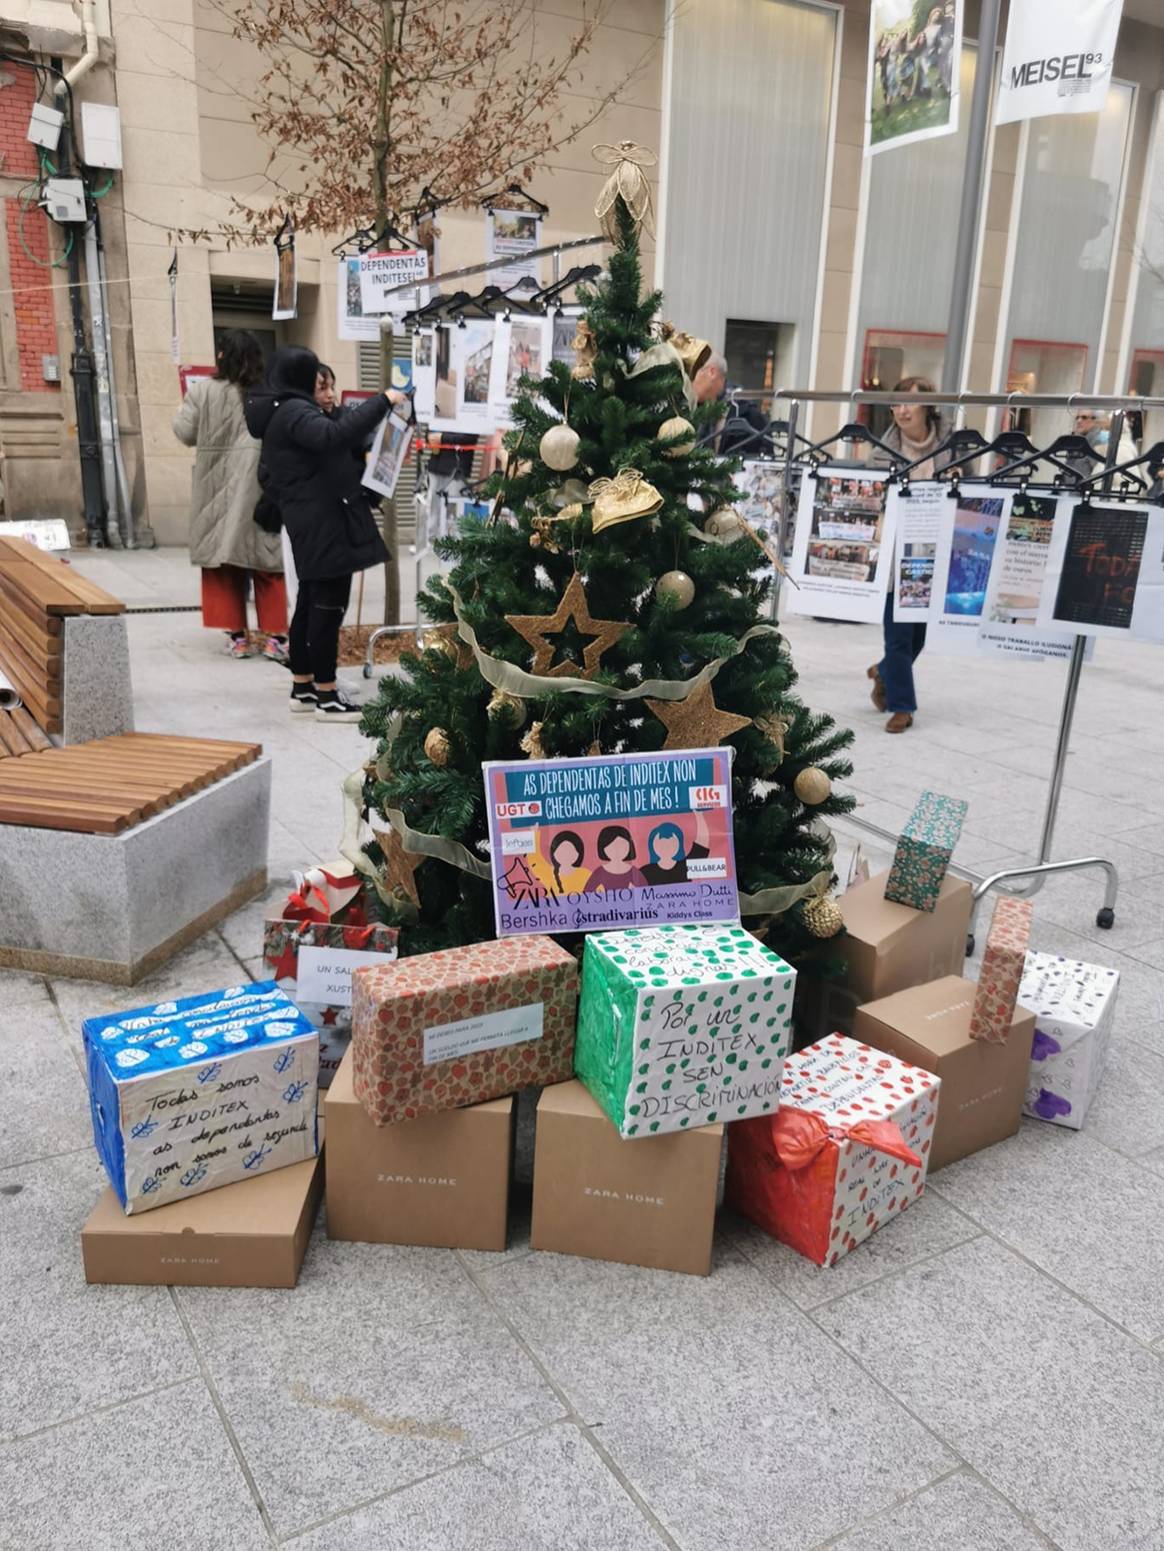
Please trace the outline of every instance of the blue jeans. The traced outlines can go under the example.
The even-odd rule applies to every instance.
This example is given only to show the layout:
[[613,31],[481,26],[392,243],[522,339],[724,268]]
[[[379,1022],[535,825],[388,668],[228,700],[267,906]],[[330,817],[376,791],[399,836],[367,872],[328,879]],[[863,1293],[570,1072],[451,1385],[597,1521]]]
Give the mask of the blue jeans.
[[888,712],[914,712],[917,706],[912,667],[914,662],[923,649],[926,638],[926,627],[924,623],[900,623],[893,620],[894,593],[891,589],[886,596],[883,623],[885,654],[877,668],[885,689]]

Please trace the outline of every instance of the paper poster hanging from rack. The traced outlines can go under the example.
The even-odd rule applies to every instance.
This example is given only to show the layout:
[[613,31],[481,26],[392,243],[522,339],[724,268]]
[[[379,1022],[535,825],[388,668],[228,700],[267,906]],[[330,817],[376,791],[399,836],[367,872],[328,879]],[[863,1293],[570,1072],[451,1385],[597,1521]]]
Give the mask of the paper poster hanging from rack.
[[409,281],[425,280],[428,276],[429,254],[420,247],[380,252],[370,252],[359,255],[357,259],[362,310],[364,315],[402,314],[417,305],[416,287],[402,291],[395,289]]
[[733,481],[739,497],[732,503],[737,511],[752,526],[766,528],[774,541],[779,533],[784,486],[783,469],[777,464],[769,460],[747,459]]
[[805,474],[801,482],[790,576],[797,585],[781,594],[787,612],[868,623],[881,621],[893,554],[893,536],[887,520],[886,503],[888,471],[856,466],[833,465]]
[[572,342],[576,332],[578,319],[582,316],[583,310],[580,305],[570,305],[556,309],[552,318],[552,359],[573,368],[577,357]]
[[1102,112],[1109,89],[1123,0],[1023,0],[1010,6],[994,116],[996,125],[1047,115]]
[[379,425],[361,481],[364,486],[383,496],[394,496],[401,469],[409,451],[411,440],[411,428],[395,413],[386,416]]
[[507,422],[511,419],[513,402],[518,393],[518,385],[523,375],[538,379],[546,374],[552,342],[552,320],[540,317],[523,317],[515,315],[508,321],[499,321],[496,325],[496,342],[497,364],[493,374],[493,411],[496,419]]
[[289,228],[285,236],[281,235],[275,239],[275,282],[271,317],[273,321],[284,321],[294,319],[297,315],[297,266],[296,249],[293,228]]
[[463,320],[462,324],[440,327],[435,334],[434,412],[430,422],[432,429],[445,432],[485,433],[492,428],[491,398],[494,394],[492,378],[495,353],[495,321],[490,320]]
[[932,628],[926,644],[934,650],[954,655],[975,655],[978,650],[978,631],[983,612],[995,548],[1012,490],[984,485],[964,486],[953,501],[953,520],[947,515],[942,522],[937,545],[929,619]]
[[872,0],[870,12],[865,154],[869,154],[956,132],[958,128],[963,17],[963,0],[940,0],[928,5],[916,0]]
[[1039,615],[1040,627],[1051,629],[1066,627],[1077,634],[1127,639],[1131,637],[1157,641],[1164,639],[1164,508],[1140,502],[1121,502],[1097,497],[1094,502],[1066,497],[1053,530]]
[[337,301],[337,332],[339,339],[347,341],[374,341],[379,339],[379,317],[364,314],[361,295],[359,255],[352,255],[338,261],[336,275]]
[[949,485],[938,481],[913,481],[905,488],[895,484],[889,488],[887,506],[890,524],[895,534],[895,554],[893,578],[894,618],[897,623],[926,623],[929,614],[938,544],[944,519],[951,518],[953,507]]
[[417,329],[412,336],[412,383],[414,390],[414,407],[417,418],[422,421],[430,421],[435,412],[435,331],[431,329]]
[[487,273],[487,281],[503,290],[509,289],[526,276],[539,284],[539,260],[527,256],[541,245],[541,216],[532,211],[498,208],[492,208],[485,212],[486,230],[485,250],[487,262],[507,257],[511,262]]

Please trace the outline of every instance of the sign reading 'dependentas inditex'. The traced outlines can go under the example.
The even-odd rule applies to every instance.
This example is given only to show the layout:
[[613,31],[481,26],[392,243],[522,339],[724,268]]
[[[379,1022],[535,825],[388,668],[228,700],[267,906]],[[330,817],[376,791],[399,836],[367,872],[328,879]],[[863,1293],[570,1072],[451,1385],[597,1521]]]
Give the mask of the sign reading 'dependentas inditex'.
[[115,1191],[126,1213],[139,1212],[316,1156],[318,1034],[274,982],[259,982],[86,1020],[83,1027],[95,1143]]
[[683,923],[739,921],[739,910],[733,836],[730,749],[716,748],[580,758],[487,763],[483,768],[488,811],[496,923],[498,937]]

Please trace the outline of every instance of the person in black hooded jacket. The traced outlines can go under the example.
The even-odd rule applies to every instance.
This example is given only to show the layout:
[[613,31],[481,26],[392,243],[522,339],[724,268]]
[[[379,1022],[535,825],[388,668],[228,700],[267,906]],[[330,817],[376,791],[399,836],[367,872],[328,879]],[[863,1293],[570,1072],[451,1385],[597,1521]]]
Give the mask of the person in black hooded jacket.
[[402,396],[394,391],[376,395],[337,418],[328,417],[314,398],[320,361],[311,350],[295,346],[278,348],[272,357],[264,386],[249,393],[245,408],[248,429],[263,442],[259,478],[265,494],[279,508],[291,544],[298,580],[296,607],[289,629],[292,712],[314,712],[319,720],[354,721],[361,709],[341,693],[336,682],[339,632],[348,603],[352,575],[390,558],[377,528],[353,451]]

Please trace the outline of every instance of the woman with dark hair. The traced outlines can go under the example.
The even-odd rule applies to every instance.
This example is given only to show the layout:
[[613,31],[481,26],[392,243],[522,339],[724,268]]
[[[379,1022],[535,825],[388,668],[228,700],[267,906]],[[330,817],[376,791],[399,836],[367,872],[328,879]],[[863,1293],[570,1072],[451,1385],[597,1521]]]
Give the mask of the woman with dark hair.
[[226,630],[228,654],[239,659],[251,655],[247,635],[247,590],[253,585],[259,629],[267,634],[264,655],[277,661],[287,661],[287,612],[280,539],[259,527],[252,516],[260,494],[258,479],[260,448],[248,430],[244,412],[244,395],[263,379],[263,359],[258,339],[247,330],[227,330],[220,339],[215,377],[193,379],[173,424],[174,434],[195,450],[189,532],[190,562],[202,568],[202,618],[205,628]]
[[530,870],[536,880],[549,892],[560,894],[579,893],[585,891],[590,875],[589,870],[582,865],[584,857],[584,843],[580,835],[571,830],[562,830],[555,833],[549,844],[548,859],[541,851],[541,829],[535,831],[535,849],[529,860]]
[[[889,584],[883,616],[884,657],[866,671],[874,686],[870,695],[877,710],[891,712],[884,730],[897,735],[911,728],[917,707],[912,665],[923,649],[926,637],[926,624],[894,621],[895,561],[888,568]],[[953,459],[953,451],[939,451],[950,431],[938,407],[907,402],[892,406],[894,423],[882,438],[886,445],[903,456],[909,464],[916,464],[909,477],[913,480],[931,480]],[[909,376],[898,381],[893,392],[935,393],[934,383],[924,376]]]
[[645,882],[642,872],[633,865],[635,854],[634,843],[629,830],[621,825],[607,825],[599,832],[596,847],[601,864],[593,870],[586,885],[587,892],[642,887]]
[[300,347],[282,347],[273,355],[264,387],[247,395],[246,419],[253,434],[262,438],[262,488],[280,510],[293,553],[298,582],[297,602],[290,630],[291,710],[312,713],[324,721],[356,721],[361,709],[339,691],[336,681],[339,632],[348,603],[352,575],[389,558],[360,481],[361,469],[351,452],[403,396],[394,392],[378,394],[338,418],[329,417],[315,400],[320,364],[313,351]]

